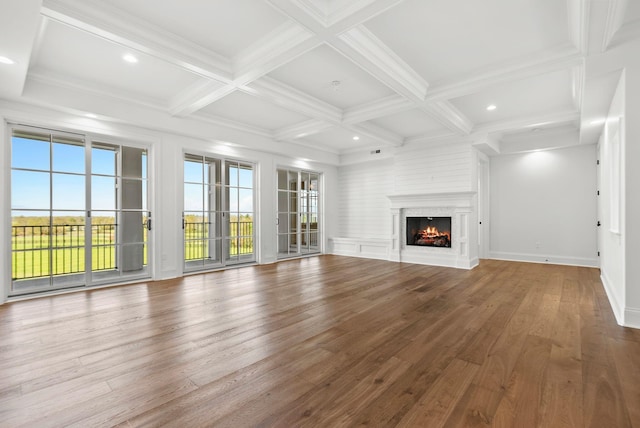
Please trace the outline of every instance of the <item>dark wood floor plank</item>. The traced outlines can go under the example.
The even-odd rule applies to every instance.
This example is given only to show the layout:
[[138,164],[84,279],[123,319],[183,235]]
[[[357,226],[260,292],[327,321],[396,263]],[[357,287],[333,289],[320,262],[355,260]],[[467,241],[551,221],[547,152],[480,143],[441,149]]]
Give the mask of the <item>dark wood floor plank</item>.
[[91,290],[9,303],[0,307],[0,426],[177,426],[436,426],[459,427],[488,426],[640,426],[640,358],[640,331],[618,327],[596,269],[487,260],[473,271],[336,256],[322,256],[189,276],[178,279]]

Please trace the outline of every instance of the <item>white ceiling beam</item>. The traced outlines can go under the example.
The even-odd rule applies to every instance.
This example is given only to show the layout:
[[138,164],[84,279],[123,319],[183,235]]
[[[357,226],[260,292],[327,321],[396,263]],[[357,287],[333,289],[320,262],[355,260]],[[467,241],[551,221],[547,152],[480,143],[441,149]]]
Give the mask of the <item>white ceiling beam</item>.
[[301,123],[281,128],[275,131],[274,136],[277,141],[289,141],[309,136],[323,131],[336,125],[319,119],[312,119]]
[[405,0],[353,0],[343,3],[332,9],[331,6],[327,17],[327,27],[333,28],[335,35],[342,32],[361,25],[367,21],[384,12],[403,2]]
[[187,90],[186,94],[179,96],[184,102],[177,104],[175,108],[171,110],[173,115],[187,115],[204,107],[231,93],[239,87],[246,85],[267,74],[271,71],[292,60],[298,56],[316,47],[322,42],[301,26],[291,23],[285,23],[270,34],[238,54],[233,60],[234,75],[227,88],[217,88],[215,84],[201,86],[199,92]]
[[361,24],[385,10],[399,3],[399,0],[378,0],[370,2],[360,2],[364,6],[338,21],[332,26],[325,25],[309,14],[308,9],[297,0],[267,0],[267,2],[287,15],[293,20],[313,33],[323,41],[344,55],[377,79],[400,94],[415,101],[422,101],[426,94],[428,83]]
[[2,55],[14,60],[14,64],[8,65],[0,64],[0,98],[17,98],[22,95],[32,55],[31,55],[35,40],[37,39],[41,18],[40,14],[41,0],[13,0],[10,7],[11,13],[0,14],[0,38],[2,46]]
[[624,22],[624,15],[628,5],[628,0],[609,0],[609,7],[607,12],[605,28],[600,47],[600,51],[605,52],[616,34],[621,28]]
[[350,124],[358,123],[374,119],[380,117],[395,114],[415,108],[415,103],[399,95],[393,95],[344,110],[343,115],[343,124]]
[[572,98],[574,106],[578,112],[582,112],[582,107],[583,99],[585,88],[585,63],[579,66],[573,67],[572,72]]
[[590,4],[590,0],[566,0],[567,4],[568,28],[570,37],[573,44],[578,51],[583,54],[586,54],[588,50],[588,36]]
[[345,125],[343,128],[356,133],[361,136],[368,138],[388,146],[398,147],[402,145],[404,141],[403,137],[397,134],[375,125],[371,123],[359,123],[361,124]]
[[543,52],[534,58],[527,61],[512,62],[495,65],[489,70],[476,72],[471,76],[450,81],[431,86],[426,97],[426,101],[448,100],[479,92],[479,91],[492,86],[537,76],[548,73],[582,65],[585,58],[572,47],[565,46],[559,48]]
[[268,73],[286,63],[322,44],[322,41],[304,28],[294,23],[286,22],[271,33],[264,37],[235,56],[233,60],[234,74],[234,82],[238,85],[246,84]]
[[524,128],[535,128],[568,123],[578,123],[580,119],[580,113],[576,111],[559,112],[511,120],[490,122],[476,126],[473,130],[474,133],[489,133],[504,132],[516,130],[520,130]]
[[339,34],[352,28],[358,26],[398,4],[405,0],[353,0],[339,4],[326,4],[324,10],[318,7],[317,2],[310,0],[265,0],[267,3],[314,33],[319,35],[326,34]]
[[420,109],[426,113],[441,124],[450,130],[463,135],[467,135],[473,130],[473,123],[451,103],[447,101],[436,101],[434,102],[426,102],[421,104]]
[[425,80],[372,33],[362,25],[337,37],[337,39],[329,42],[332,46],[340,51],[365,70],[398,93],[416,102],[424,100],[427,92],[428,84]]
[[334,106],[298,90],[275,79],[268,77],[263,78],[240,88],[245,93],[256,96],[286,108],[314,118],[321,119],[336,124],[342,123],[342,110]]
[[212,103],[221,99],[238,89],[233,84],[220,84],[220,82],[210,80],[203,82],[197,82],[193,85],[175,96],[170,102],[169,111],[171,115],[182,117],[187,116],[203,108]]
[[44,0],[41,12],[44,16],[118,44],[140,52],[154,56],[193,73],[222,82],[229,82],[232,77],[232,69],[230,61],[185,39],[179,37],[147,22],[122,13],[106,2],[98,2],[87,0],[80,2],[69,0]]

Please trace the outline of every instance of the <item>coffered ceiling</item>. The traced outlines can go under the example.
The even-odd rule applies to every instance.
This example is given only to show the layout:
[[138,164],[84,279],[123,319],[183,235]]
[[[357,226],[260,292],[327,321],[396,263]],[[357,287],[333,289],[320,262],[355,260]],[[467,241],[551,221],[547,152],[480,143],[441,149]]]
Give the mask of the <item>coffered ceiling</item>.
[[[490,154],[499,154],[501,148],[526,148],[526,141],[548,135],[548,140],[568,144],[596,143],[601,127],[595,120],[606,114],[614,85],[612,76],[589,76],[585,60],[606,50],[619,38],[640,36],[640,6],[625,0],[188,0],[8,0],[0,3],[0,55],[14,59],[15,65],[0,65],[0,98],[72,112],[97,115],[101,120],[119,122],[215,141],[224,140],[256,149],[285,153],[295,149],[318,159],[335,159],[369,150],[460,139],[497,143],[477,145]],[[135,57],[135,63],[124,60],[125,54]]]

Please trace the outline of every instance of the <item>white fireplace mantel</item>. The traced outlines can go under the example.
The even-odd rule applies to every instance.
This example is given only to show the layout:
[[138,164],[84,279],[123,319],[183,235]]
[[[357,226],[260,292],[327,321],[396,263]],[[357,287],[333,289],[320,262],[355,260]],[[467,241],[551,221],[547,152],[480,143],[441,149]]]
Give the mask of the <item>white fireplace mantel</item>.
[[[474,249],[477,244],[477,239],[471,226],[475,224],[474,199],[476,192],[449,192],[387,195],[390,201],[392,228],[389,259],[393,261],[446,266],[470,269],[476,266],[478,262],[477,255]],[[407,216],[450,216],[452,220],[452,248],[415,247],[406,245],[406,220]]]

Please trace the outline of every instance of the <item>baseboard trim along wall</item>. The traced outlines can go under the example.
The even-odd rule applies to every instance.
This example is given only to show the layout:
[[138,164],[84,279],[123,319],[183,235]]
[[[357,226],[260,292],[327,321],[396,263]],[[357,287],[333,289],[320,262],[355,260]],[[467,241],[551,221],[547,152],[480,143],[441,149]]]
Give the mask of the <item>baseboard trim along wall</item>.
[[502,252],[490,251],[489,258],[498,260],[517,261],[521,262],[542,263],[576,266],[587,267],[599,267],[599,260],[596,258],[585,258],[551,255],[543,255],[520,253]]

